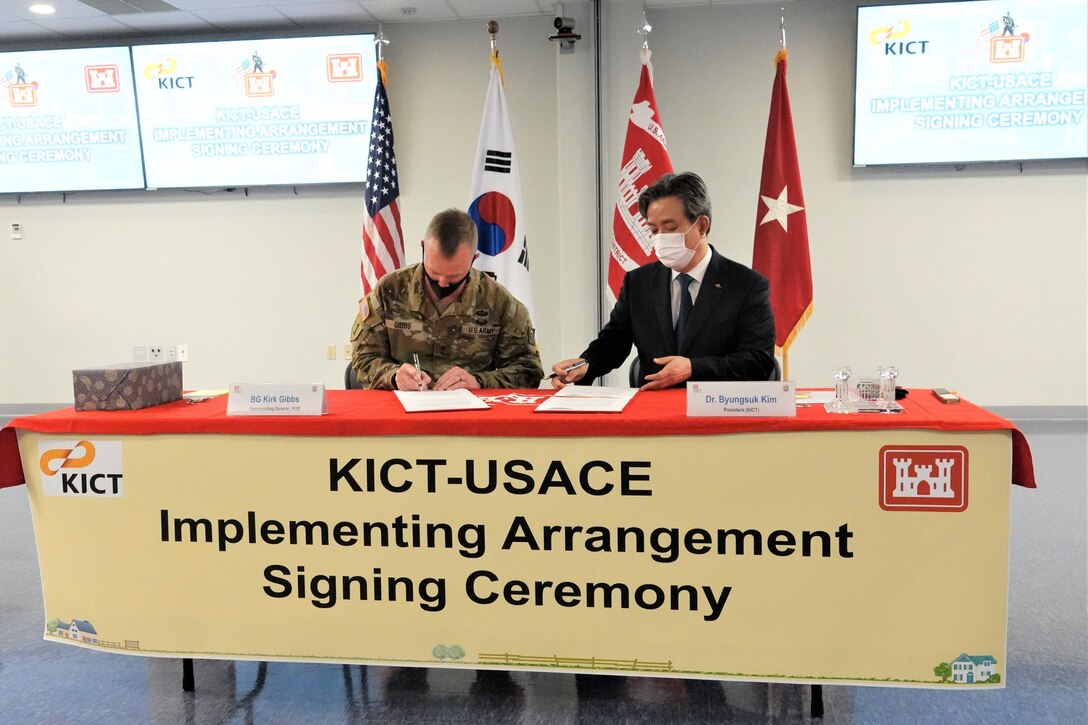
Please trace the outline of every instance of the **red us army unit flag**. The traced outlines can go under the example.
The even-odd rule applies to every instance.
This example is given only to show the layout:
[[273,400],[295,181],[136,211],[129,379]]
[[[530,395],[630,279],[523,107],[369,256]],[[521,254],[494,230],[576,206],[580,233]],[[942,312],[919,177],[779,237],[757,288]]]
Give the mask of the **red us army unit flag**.
[[610,301],[614,304],[619,295],[625,272],[656,260],[650,232],[636,204],[639,194],[662,175],[673,172],[654,92],[649,48],[642,48],[640,82],[630,108],[613,220],[613,237],[608,268],[608,292]]
[[776,345],[784,354],[812,312],[813,297],[806,214],[801,184],[788,90],[786,82],[787,55],[784,48],[776,56],[777,70],[773,86],[755,228],[753,259],[753,268],[769,278],[771,300],[776,326]]

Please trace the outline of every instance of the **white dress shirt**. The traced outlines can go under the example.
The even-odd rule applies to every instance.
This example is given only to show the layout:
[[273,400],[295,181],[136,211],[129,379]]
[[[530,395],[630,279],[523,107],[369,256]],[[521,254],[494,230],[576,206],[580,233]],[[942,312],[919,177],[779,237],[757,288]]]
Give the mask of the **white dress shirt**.
[[[686,272],[694,280],[687,286],[692,299],[693,307],[697,298],[703,278],[708,267],[712,254],[712,250],[708,247],[702,260],[692,269]],[[671,297],[672,320],[675,328],[679,313],[681,286],[678,277],[680,273],[672,270],[670,283]]]

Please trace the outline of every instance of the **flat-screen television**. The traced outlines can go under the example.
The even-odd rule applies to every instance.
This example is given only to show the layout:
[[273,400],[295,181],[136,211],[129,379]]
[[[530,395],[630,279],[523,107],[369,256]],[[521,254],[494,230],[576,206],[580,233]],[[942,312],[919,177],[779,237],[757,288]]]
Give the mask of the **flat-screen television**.
[[0,52],[0,193],[144,188],[131,64],[128,47],[104,47],[98,48]]
[[984,0],[858,7],[857,15],[856,80],[853,160],[854,166],[1076,158],[1088,157],[1088,3],[1083,0]]
[[132,52],[148,188],[237,186],[356,182],[365,178],[376,72],[373,34],[347,35],[133,46]]

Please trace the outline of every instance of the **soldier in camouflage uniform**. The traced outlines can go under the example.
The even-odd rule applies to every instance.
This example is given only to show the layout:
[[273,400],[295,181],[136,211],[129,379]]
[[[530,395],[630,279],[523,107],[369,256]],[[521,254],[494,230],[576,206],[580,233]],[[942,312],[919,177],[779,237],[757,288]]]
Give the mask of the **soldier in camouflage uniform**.
[[[528,310],[493,278],[472,268],[476,255],[476,228],[468,214],[452,209],[437,214],[428,227],[423,245],[423,263],[398,270],[384,276],[362,302],[352,330],[353,367],[365,388],[382,389],[537,388],[544,375]],[[421,375],[416,370],[413,356],[418,356]]]

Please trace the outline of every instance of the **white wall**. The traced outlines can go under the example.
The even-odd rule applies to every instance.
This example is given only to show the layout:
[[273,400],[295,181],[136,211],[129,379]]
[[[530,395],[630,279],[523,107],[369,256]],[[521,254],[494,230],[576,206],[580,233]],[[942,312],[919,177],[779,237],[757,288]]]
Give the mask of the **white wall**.
[[[1088,165],[1083,161],[973,166],[958,172],[954,167],[851,169],[855,8],[853,0],[812,0],[785,3],[789,57],[788,79],[806,204],[815,292],[814,314],[790,351],[790,376],[803,385],[830,385],[830,370],[843,363],[871,375],[879,364],[897,364],[902,385],[954,388],[970,399],[989,405],[1085,405],[1088,380]],[[715,206],[712,242],[722,253],[746,264],[751,262],[757,195],[779,32],[779,4],[761,3],[649,11],[656,94],[675,169],[698,171],[707,180]],[[619,167],[625,108],[637,85],[639,6],[615,1],[609,3],[607,61],[611,97],[607,164],[613,184]]]
[[[0,197],[0,224],[22,223],[22,241],[0,240],[0,403],[70,402],[72,368],[129,360],[134,345],[187,343],[192,357],[183,369],[186,387],[223,387],[231,381],[319,381],[342,388],[345,360],[325,361],[325,345],[346,343],[359,294],[359,242],[363,213],[361,185],[328,188],[262,189],[211,194],[178,191],[71,194],[42,194]],[[483,22],[387,25],[390,98],[402,186],[401,205],[408,262],[419,261],[419,240],[432,214],[448,206],[466,207],[489,70],[489,39]],[[559,353],[560,311],[548,302],[558,273],[557,228],[556,48],[547,39],[551,17],[502,20],[499,35],[528,216],[527,230],[538,300],[538,338],[548,359]]]
[[[883,363],[897,364],[906,386],[948,386],[985,405],[1086,405],[1088,178],[1084,162],[923,169],[851,169],[854,0],[788,2],[790,87],[808,216],[816,299],[814,315],[791,351],[791,376],[803,385],[826,385],[830,369],[845,362],[864,373]],[[326,343],[345,343],[358,294],[358,249],[362,212],[359,186],[262,190],[209,195],[179,192],[48,195],[0,198],[0,229],[16,221],[24,225],[24,240],[0,239],[0,404],[71,401],[70,372],[75,367],[127,360],[136,344],[190,344],[187,387],[221,387],[231,381],[318,380],[339,387],[345,362],[323,360]],[[551,17],[500,20],[499,42],[522,172],[538,331],[545,365],[580,351],[596,329],[592,33],[588,3],[566,2],[584,36],[573,55],[561,55],[549,40]],[[741,4],[651,11],[656,91],[675,168],[696,170],[708,180],[714,201],[713,243],[726,255],[749,264],[778,25],[777,4]],[[387,25],[389,78],[409,261],[418,261],[418,241],[431,214],[448,206],[465,207],[488,73],[486,32],[479,22]],[[612,203],[628,107],[637,85],[640,3],[609,0],[603,7],[604,199]]]

